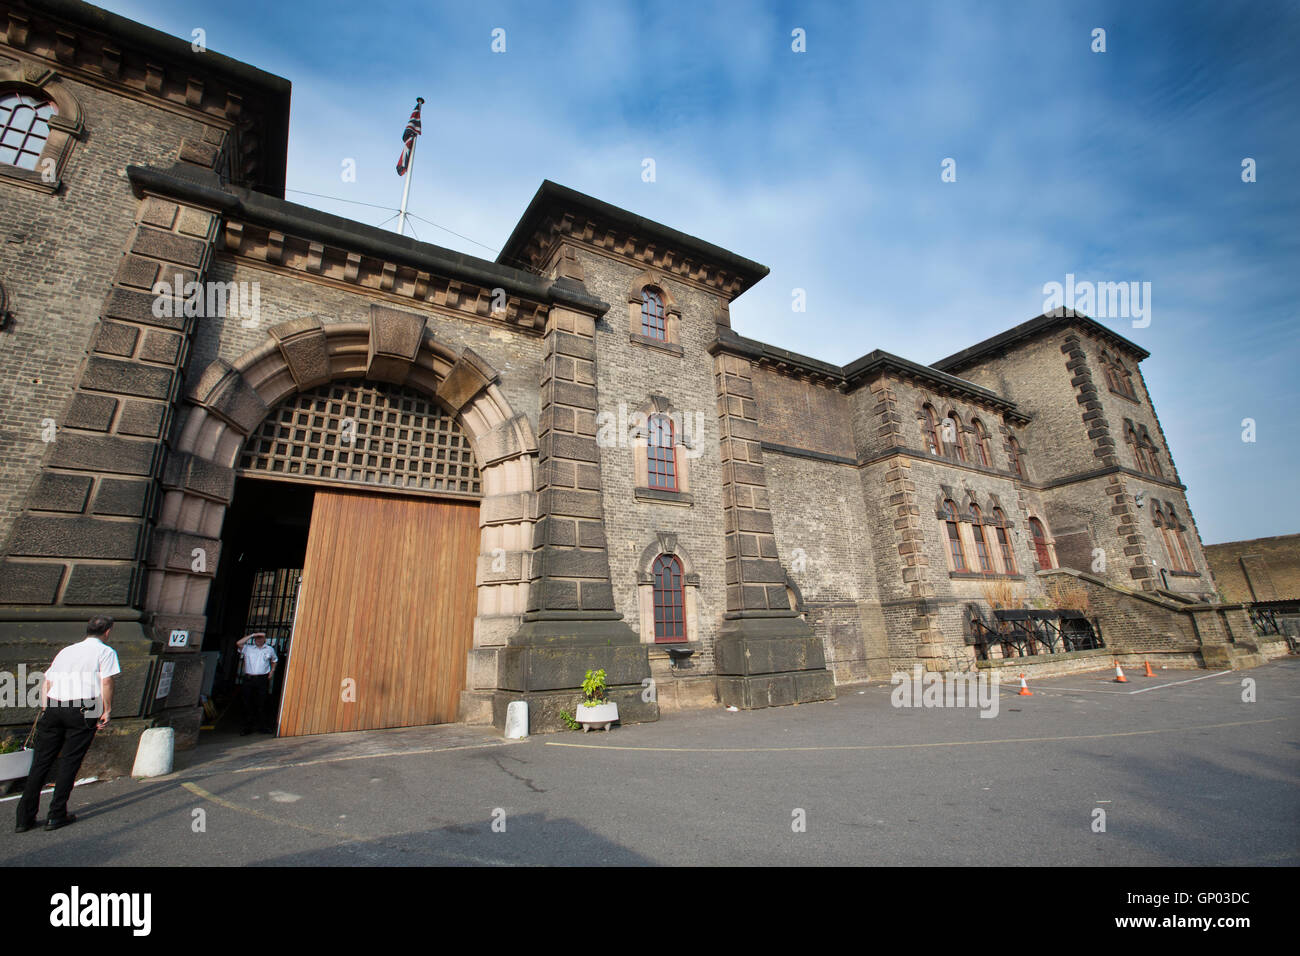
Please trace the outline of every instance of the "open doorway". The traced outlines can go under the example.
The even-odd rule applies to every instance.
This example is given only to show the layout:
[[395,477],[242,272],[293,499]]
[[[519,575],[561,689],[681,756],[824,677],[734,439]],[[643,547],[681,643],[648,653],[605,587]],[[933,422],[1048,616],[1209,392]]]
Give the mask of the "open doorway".
[[202,648],[205,656],[204,717],[203,730],[216,735],[238,735],[246,723],[242,695],[243,678],[236,643],[244,635],[263,630],[279,659],[266,705],[272,722],[278,709],[291,648],[290,641],[307,544],[315,492],[312,485],[239,477],[234,496],[224,522],[221,558],[209,597],[207,611],[208,625]]

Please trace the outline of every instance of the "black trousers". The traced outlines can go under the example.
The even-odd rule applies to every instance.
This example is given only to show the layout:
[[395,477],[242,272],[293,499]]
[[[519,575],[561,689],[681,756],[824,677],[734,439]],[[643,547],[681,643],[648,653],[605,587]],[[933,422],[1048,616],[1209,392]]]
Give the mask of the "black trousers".
[[82,705],[57,705],[52,699],[37,723],[33,762],[22,796],[17,805],[17,823],[34,825],[38,813],[40,794],[57,759],[54,790],[48,813],[49,819],[58,820],[67,815],[67,803],[81,763],[94,738],[97,727],[97,717],[86,717]]
[[243,721],[243,729],[247,731],[256,730],[271,730],[269,711],[269,675],[245,675],[242,687]]

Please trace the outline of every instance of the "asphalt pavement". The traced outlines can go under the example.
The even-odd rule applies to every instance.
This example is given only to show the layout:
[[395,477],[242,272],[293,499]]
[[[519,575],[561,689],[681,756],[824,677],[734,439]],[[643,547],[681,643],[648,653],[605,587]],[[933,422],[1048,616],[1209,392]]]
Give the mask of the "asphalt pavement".
[[504,741],[489,730],[458,725],[290,739],[226,738],[178,755],[177,773],[145,782],[126,779],[80,785],[69,803],[79,822],[61,831],[15,834],[7,821],[0,831],[0,861],[6,866],[79,865],[711,865],[1297,865],[1300,858],[1300,662],[1291,658],[1239,672],[1168,671],[1116,685],[1109,670],[1035,682],[1030,698],[1004,684],[993,717],[980,717],[980,707],[894,707],[898,690],[885,683],[840,688],[836,702],[746,712],[713,709],[668,715],[656,723]]

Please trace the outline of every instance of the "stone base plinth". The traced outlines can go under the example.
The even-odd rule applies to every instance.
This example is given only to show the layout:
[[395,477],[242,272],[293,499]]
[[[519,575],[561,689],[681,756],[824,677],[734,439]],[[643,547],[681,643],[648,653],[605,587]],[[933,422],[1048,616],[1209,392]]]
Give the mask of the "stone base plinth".
[[834,677],[826,667],[822,642],[800,617],[792,615],[741,617],[726,620],[715,647],[718,693],[722,705],[750,709],[835,699]]

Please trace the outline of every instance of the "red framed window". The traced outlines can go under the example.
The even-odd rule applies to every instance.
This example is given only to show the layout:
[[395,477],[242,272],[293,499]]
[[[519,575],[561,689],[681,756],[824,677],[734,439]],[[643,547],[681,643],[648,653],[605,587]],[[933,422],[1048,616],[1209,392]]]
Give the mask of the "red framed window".
[[987,435],[981,421],[977,419],[973,421],[973,425],[975,432],[975,445],[978,462],[983,467],[990,467],[990,458],[988,453],[987,440]]
[[49,135],[49,119],[58,112],[56,104],[20,92],[10,91],[0,93],[0,163],[10,165],[34,171]]
[[944,500],[943,509],[947,530],[950,555],[955,571],[967,571],[967,566],[960,534],[955,505],[949,500]]
[[978,506],[972,505],[972,531],[980,569],[982,573],[994,573],[982,520],[982,515]]
[[653,563],[654,589],[655,640],[658,643],[686,641],[683,577],[680,563],[675,556],[660,554]]
[[1003,562],[1004,573],[1013,575],[1017,572],[1012,550],[1009,543],[1009,537],[1004,514],[1000,508],[995,508],[993,515],[996,527],[996,535]]
[[1050,569],[1054,567],[1048,546],[1044,529],[1040,521],[1035,518],[1030,518],[1029,522],[1038,563],[1041,569]]
[[646,287],[642,292],[642,334],[661,340],[666,340],[666,315],[663,296],[659,290],[653,287]]
[[672,491],[677,491],[677,477],[675,431],[670,417],[660,414],[651,417],[648,422],[647,449],[647,464],[648,484],[650,488]]

